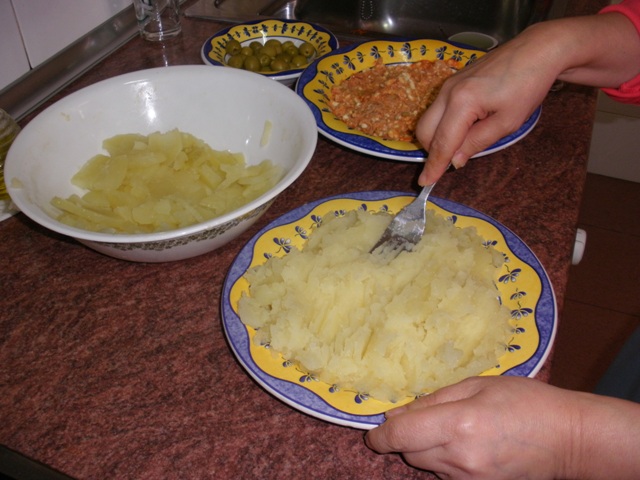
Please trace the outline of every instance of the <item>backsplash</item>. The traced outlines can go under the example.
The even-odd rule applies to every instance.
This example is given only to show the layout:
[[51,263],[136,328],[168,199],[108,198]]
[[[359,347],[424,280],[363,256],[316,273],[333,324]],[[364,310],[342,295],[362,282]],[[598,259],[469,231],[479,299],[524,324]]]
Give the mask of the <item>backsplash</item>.
[[28,0],[5,0],[0,2],[0,64],[0,90],[63,49],[131,4],[131,0],[51,0],[44,2]]

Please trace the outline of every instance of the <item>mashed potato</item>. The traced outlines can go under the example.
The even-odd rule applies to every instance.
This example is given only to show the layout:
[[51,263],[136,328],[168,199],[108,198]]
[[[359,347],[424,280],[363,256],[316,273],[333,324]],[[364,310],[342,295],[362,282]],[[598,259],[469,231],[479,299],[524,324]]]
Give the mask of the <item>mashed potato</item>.
[[239,314],[243,322],[257,330],[256,341],[270,344],[271,348],[330,385],[367,394],[381,401],[395,401],[439,388],[494,367],[504,348],[509,332],[509,311],[498,302],[494,279],[503,260],[500,253],[483,245],[481,238],[473,228],[458,229],[445,219],[428,211],[427,232],[413,252],[404,252],[392,260],[368,252],[391,220],[391,215],[351,211],[342,217],[326,216],[321,227],[313,233],[302,251],[295,249],[282,258],[274,257],[245,274],[251,287],[239,302]]

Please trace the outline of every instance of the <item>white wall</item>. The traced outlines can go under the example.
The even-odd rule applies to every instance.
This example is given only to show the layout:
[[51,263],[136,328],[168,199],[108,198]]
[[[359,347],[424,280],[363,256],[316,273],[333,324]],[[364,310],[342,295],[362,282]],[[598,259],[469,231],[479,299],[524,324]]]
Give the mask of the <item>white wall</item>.
[[0,0],[0,90],[30,70],[29,64],[11,2],[10,0]]
[[[131,4],[131,0],[0,0],[0,58],[2,67],[0,71],[0,90],[32,68],[37,66]],[[5,65],[10,65],[10,69],[5,69]]]

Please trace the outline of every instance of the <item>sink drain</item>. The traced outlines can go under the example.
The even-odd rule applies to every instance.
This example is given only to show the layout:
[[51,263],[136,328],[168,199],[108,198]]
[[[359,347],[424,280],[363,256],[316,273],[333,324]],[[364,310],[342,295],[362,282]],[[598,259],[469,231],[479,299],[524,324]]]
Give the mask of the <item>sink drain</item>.
[[373,17],[374,9],[373,0],[361,0],[360,5],[360,15],[362,20],[369,20]]

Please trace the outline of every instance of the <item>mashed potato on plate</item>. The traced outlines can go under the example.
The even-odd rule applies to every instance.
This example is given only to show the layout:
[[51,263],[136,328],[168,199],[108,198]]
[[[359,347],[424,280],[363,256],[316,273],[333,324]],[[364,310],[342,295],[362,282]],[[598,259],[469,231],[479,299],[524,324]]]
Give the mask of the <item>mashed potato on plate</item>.
[[352,210],[343,216],[326,215],[323,219],[322,226],[313,232],[302,251],[295,249],[283,257],[274,257],[247,272],[248,292],[239,301],[239,316],[245,324],[257,330],[255,341],[269,344],[272,350],[329,385],[369,395],[381,401],[394,401],[432,391],[494,367],[502,354],[510,331],[509,312],[500,302],[494,280],[503,261],[502,254],[487,246],[473,228],[457,228],[449,221],[429,211],[425,236],[412,252],[404,252],[391,260],[368,252],[393,217]]

